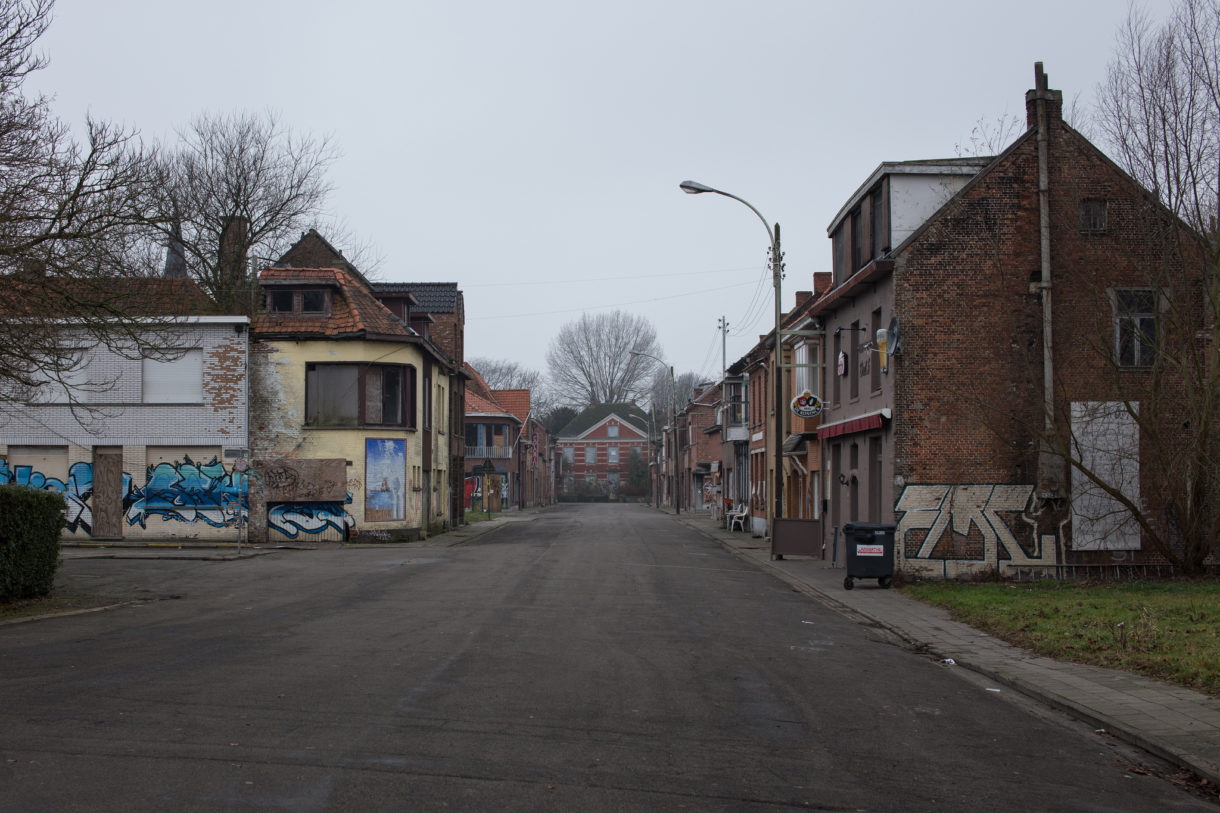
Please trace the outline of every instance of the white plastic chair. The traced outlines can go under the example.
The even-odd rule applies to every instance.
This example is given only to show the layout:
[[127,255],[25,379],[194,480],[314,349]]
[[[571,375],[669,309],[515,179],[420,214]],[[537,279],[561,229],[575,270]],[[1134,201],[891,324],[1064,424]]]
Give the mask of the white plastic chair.
[[748,507],[745,505],[736,505],[734,509],[726,514],[728,522],[728,530],[733,531],[736,524],[738,530],[744,532],[746,519],[749,515]]

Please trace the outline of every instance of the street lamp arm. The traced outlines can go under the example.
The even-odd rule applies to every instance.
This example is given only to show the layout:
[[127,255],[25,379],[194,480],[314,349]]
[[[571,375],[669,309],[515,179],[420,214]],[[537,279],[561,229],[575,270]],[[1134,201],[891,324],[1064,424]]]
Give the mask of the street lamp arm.
[[757,208],[744,199],[733,194],[701,184],[697,182],[688,180],[683,182],[679,185],[682,190],[688,194],[714,193],[735,200],[749,208],[759,218],[767,232],[770,245],[775,248],[775,237],[773,228]]

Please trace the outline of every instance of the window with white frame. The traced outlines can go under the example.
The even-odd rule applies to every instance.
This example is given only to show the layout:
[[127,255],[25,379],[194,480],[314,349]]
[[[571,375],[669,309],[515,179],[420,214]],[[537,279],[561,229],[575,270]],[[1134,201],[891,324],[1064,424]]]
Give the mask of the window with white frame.
[[619,437],[619,426],[614,423],[607,425],[607,438],[615,438]]
[[584,449],[584,462],[587,464],[596,464],[596,447],[592,445],[586,445]]
[[607,462],[611,464],[617,464],[619,461],[619,450],[617,446],[612,445],[607,447],[608,458]]
[[1157,292],[1150,289],[1116,289],[1114,293],[1115,323],[1115,357],[1120,367],[1148,367],[1154,363],[1157,340]]
[[563,450],[563,456],[565,461],[570,464],[574,462],[575,452],[575,448],[571,446],[566,446]]
[[811,394],[818,395],[818,385],[819,377],[814,369],[810,366],[813,355],[812,351],[813,345],[806,343],[801,343],[794,348],[793,354],[794,376],[794,394],[797,395],[808,390]]
[[203,403],[203,355],[201,349],[189,349],[184,351],[167,350],[162,358],[142,358],[142,402],[147,403]]

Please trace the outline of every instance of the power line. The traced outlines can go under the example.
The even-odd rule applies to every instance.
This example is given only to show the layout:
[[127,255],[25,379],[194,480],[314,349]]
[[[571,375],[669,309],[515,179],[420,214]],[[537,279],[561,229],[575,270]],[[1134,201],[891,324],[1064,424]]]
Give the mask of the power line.
[[702,294],[723,291],[743,287],[753,283],[747,282],[715,288],[702,288],[696,291],[688,291],[674,295],[651,297],[646,300],[639,300],[627,302],[588,306],[550,311],[526,313],[516,313],[492,316],[472,317],[467,318],[467,322],[503,319],[518,319],[525,317],[552,315],[583,312],[634,305],[646,304],[658,301],[680,298],[688,298]]
[[664,277],[675,277],[730,273],[736,273],[744,271],[753,270],[754,266],[746,267],[703,271],[660,273],[639,275],[603,277],[597,278],[569,277],[564,279],[494,283],[481,283],[475,286],[479,288],[502,287],[517,287],[529,285],[577,284],[591,282],[654,279]]

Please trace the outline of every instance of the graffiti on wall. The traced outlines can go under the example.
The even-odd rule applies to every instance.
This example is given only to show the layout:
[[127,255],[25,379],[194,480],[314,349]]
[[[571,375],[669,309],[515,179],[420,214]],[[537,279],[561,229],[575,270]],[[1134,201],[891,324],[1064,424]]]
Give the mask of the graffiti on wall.
[[165,522],[175,521],[189,523],[200,521],[214,527],[228,527],[244,521],[248,510],[248,480],[245,472],[229,471],[215,457],[208,463],[196,463],[187,455],[183,460],[172,463],[160,463],[148,468],[146,485],[139,492],[139,496],[129,507],[125,505],[128,524],[146,528],[148,517],[159,517]]
[[[74,533],[79,530],[89,534],[92,529],[92,510],[90,502],[93,490],[93,469],[91,463],[77,462],[69,468],[66,482],[57,478],[49,477],[27,465],[16,465],[10,468],[5,461],[0,460],[0,485],[11,484],[26,486],[59,493],[63,495],[65,502],[66,531]],[[139,496],[139,489],[134,488],[131,476],[124,471],[122,478],[122,502],[124,515]]]
[[[297,502],[274,505],[268,509],[268,527],[276,530],[294,540],[300,533],[317,534],[330,529],[349,536],[355,527],[354,517],[344,509],[344,503],[326,502],[307,503]],[[345,504],[352,504],[353,498],[349,491]]]
[[997,566],[1002,562],[1013,564],[1046,564],[1054,561],[1054,545],[1046,545],[1038,531],[1039,519],[1033,505],[1034,486],[1030,485],[996,484],[969,485],[913,485],[905,487],[896,507],[896,513],[900,515],[895,540],[906,560],[949,560],[972,561]]
[[[136,486],[131,475],[125,471],[122,476],[122,509],[128,525],[147,529],[150,517],[160,517],[163,522],[204,523],[213,527],[229,527],[246,521],[248,514],[248,473],[226,469],[217,458],[200,464],[185,455],[183,460],[148,467],[144,487]],[[67,532],[92,532],[93,466],[87,462],[76,462],[69,468],[66,482],[37,471],[28,465],[10,466],[0,459],[0,485],[11,483],[61,493],[65,498]],[[300,502],[280,504],[268,510],[268,526],[293,539],[302,533],[312,534],[331,529],[341,532],[355,527],[355,520],[343,505],[353,503],[350,490],[344,502]]]

